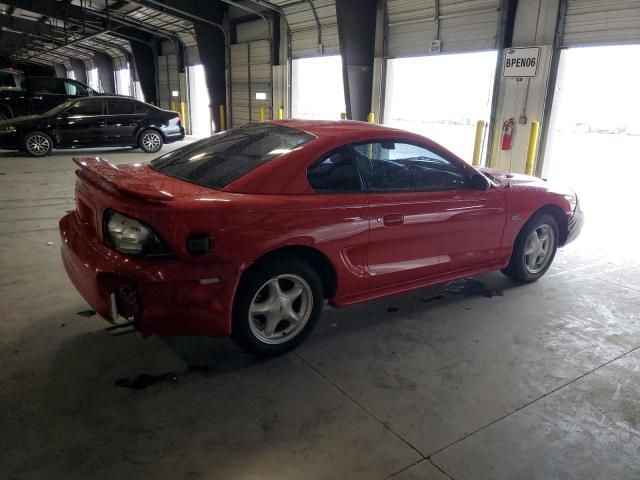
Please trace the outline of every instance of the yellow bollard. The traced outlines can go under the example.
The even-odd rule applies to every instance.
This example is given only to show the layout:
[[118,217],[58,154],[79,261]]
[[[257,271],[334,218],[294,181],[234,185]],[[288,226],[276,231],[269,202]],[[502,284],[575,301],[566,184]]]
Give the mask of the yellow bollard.
[[219,107],[220,125],[220,129],[218,130],[222,131],[226,130],[226,123],[225,110],[225,106],[222,104],[220,104]]
[[534,171],[537,152],[539,141],[539,133],[540,123],[535,121],[531,122],[531,127],[526,161],[525,172],[528,175],[533,175]]
[[182,126],[184,127],[185,131],[188,130],[188,124],[186,114],[186,103],[184,102],[180,102],[180,115],[182,122]]
[[176,104],[176,102],[175,101],[171,101],[170,104],[170,110],[173,111],[177,111]]
[[260,107],[259,110],[259,120],[260,122],[264,122],[265,120],[265,114],[264,107]]
[[347,118],[345,111],[344,113],[343,111],[340,115],[341,120],[346,120]]
[[284,110],[282,106],[278,109],[278,120],[283,120],[284,112]]
[[367,117],[367,122],[370,123],[374,123],[375,121],[375,115],[373,113],[369,113]]
[[486,122],[482,120],[478,120],[476,126],[476,127],[473,156],[472,159],[472,166],[480,166],[480,158],[482,147],[482,142],[484,135],[484,130],[486,126]]

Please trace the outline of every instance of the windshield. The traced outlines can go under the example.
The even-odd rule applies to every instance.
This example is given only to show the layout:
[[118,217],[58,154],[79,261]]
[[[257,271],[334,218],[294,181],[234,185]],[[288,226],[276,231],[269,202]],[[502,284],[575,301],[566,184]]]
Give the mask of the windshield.
[[149,165],[154,169],[168,175],[200,185],[213,188],[222,188],[263,164],[315,138],[312,134],[280,125],[266,124],[251,124],[224,132],[175,150],[153,160]]
[[52,116],[62,112],[63,111],[71,106],[72,106],[75,101],[76,100],[69,100],[65,102],[44,113],[43,115],[46,116]]

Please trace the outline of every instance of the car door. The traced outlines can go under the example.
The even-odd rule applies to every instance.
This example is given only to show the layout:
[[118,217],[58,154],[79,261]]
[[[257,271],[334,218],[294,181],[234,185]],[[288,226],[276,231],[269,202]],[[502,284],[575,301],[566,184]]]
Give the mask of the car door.
[[80,99],[66,110],[59,118],[57,128],[57,134],[60,145],[64,147],[79,147],[102,146],[106,144],[105,133],[104,99],[99,98]]
[[366,250],[369,239],[369,224],[367,200],[356,164],[349,149],[339,149],[322,156],[308,168],[307,177],[316,195],[297,200],[306,202],[307,206],[313,213],[314,224],[324,226],[315,232],[315,241],[322,242],[324,252],[329,256],[336,270],[337,276],[340,280],[338,291],[339,297],[347,297],[359,294],[370,288],[370,279],[366,264]]
[[33,113],[38,114],[44,113],[66,101],[67,97],[64,88],[63,79],[51,77],[31,77],[27,82],[29,87]]
[[379,288],[490,264],[497,260],[506,219],[506,200],[502,192],[494,188],[485,191],[471,189],[462,161],[452,159],[425,146],[404,141],[382,141],[354,146],[369,202],[370,236],[367,252],[367,261],[373,288]]
[[107,115],[105,118],[105,134],[108,145],[133,145],[137,144],[135,136],[139,129],[140,123],[145,114],[141,111],[137,111],[136,107],[137,101],[132,99],[107,99]]

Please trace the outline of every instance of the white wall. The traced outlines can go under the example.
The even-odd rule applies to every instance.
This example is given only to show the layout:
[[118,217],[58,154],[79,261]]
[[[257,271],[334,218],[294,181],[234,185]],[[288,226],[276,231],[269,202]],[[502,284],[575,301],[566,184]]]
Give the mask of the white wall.
[[[530,130],[532,121],[542,122],[551,60],[553,38],[555,33],[559,0],[528,0],[518,2],[515,21],[512,46],[517,47],[541,46],[541,56],[537,76],[531,80],[525,79],[519,82],[511,78],[501,78],[498,84],[497,116],[489,164],[495,167],[524,173]],[[502,123],[509,118],[515,118],[516,126],[511,150],[501,151]],[[526,124],[520,124],[519,120],[521,116],[526,116]]]

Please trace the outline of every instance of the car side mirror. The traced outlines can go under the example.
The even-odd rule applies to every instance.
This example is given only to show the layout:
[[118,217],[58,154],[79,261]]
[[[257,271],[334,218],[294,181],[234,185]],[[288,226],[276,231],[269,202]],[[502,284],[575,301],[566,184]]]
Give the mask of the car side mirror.
[[485,191],[489,189],[491,185],[487,178],[482,175],[476,172],[471,179],[471,185],[472,189]]

